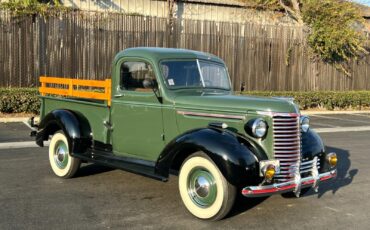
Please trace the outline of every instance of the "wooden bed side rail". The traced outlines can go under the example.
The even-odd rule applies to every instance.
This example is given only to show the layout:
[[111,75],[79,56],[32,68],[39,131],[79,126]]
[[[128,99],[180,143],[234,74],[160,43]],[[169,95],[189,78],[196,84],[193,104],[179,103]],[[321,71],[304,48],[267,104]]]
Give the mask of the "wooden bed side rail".
[[[108,106],[112,105],[111,104],[111,79],[101,80],[85,80],[66,78],[40,76],[40,80],[41,86],[39,89],[40,94],[43,96],[47,94],[66,96],[83,98],[90,99],[102,100],[107,101]],[[95,92],[75,89],[75,86],[85,86],[104,89],[104,93],[100,92]],[[47,84],[67,85],[69,87],[66,89],[62,89],[48,86]]]

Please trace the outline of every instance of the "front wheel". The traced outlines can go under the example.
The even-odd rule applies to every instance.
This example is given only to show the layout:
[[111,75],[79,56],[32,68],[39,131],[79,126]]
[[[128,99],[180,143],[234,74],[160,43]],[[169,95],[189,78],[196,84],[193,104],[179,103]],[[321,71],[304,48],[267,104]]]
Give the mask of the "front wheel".
[[69,146],[67,138],[63,132],[59,131],[54,134],[51,139],[49,147],[49,160],[51,167],[53,171],[58,177],[65,178],[70,178],[74,176],[80,166],[80,160],[71,156],[69,150]]
[[207,155],[202,152],[199,152],[188,157],[184,162],[181,168],[179,176],[179,191],[184,204],[190,213],[201,219],[219,220],[226,216],[233,206],[236,194],[236,188],[227,181],[214,163]]

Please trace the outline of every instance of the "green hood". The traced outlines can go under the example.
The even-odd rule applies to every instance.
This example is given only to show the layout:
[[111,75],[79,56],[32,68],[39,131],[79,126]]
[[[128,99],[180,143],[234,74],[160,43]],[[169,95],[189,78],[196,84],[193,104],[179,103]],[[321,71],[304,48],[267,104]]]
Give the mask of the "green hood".
[[285,99],[274,98],[270,97],[243,96],[226,93],[197,92],[197,96],[193,91],[188,93],[186,92],[178,93],[175,99],[175,108],[183,108],[196,109],[217,111],[221,111],[238,112],[245,113],[249,111],[253,112],[258,111],[285,112],[283,113],[294,113],[298,112],[296,106],[291,102]]

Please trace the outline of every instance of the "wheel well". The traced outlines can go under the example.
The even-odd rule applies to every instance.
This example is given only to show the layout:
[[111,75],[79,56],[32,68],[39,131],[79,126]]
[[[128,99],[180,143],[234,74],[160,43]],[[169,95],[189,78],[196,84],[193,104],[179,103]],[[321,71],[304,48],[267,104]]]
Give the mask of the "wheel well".
[[176,154],[176,155],[173,160],[171,164],[171,171],[173,172],[177,172],[179,171],[182,164],[187,157],[196,152],[200,150],[194,147],[187,147],[182,149]]
[[62,130],[62,126],[61,128],[57,123],[53,122],[49,124],[48,124],[45,130],[43,137],[44,140],[48,140],[49,136],[54,134],[55,133],[59,130]]

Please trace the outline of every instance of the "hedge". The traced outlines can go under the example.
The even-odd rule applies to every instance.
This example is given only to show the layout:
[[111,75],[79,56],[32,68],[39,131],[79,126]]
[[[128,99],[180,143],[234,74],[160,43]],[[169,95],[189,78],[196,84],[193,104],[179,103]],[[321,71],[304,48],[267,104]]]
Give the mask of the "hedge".
[[[339,109],[370,109],[370,91],[357,91],[335,92],[330,91],[312,92],[275,91],[274,92],[260,91],[247,91],[240,94],[247,95],[266,96],[289,97],[295,98],[295,102],[299,104],[301,110],[312,109],[326,109],[330,110]],[[38,90],[35,88],[0,88],[0,113],[33,113],[37,114],[39,111],[40,102],[38,97]]]
[[38,97],[38,90],[35,88],[0,88],[0,113],[32,113],[36,114],[39,112],[40,102]]
[[370,109],[370,91],[330,91],[308,92],[281,91],[265,92],[267,91],[250,91],[248,92],[242,92],[243,95],[269,96],[282,97],[293,97],[295,102],[299,105],[301,110],[314,109],[341,110],[351,109],[355,110],[362,109]]

